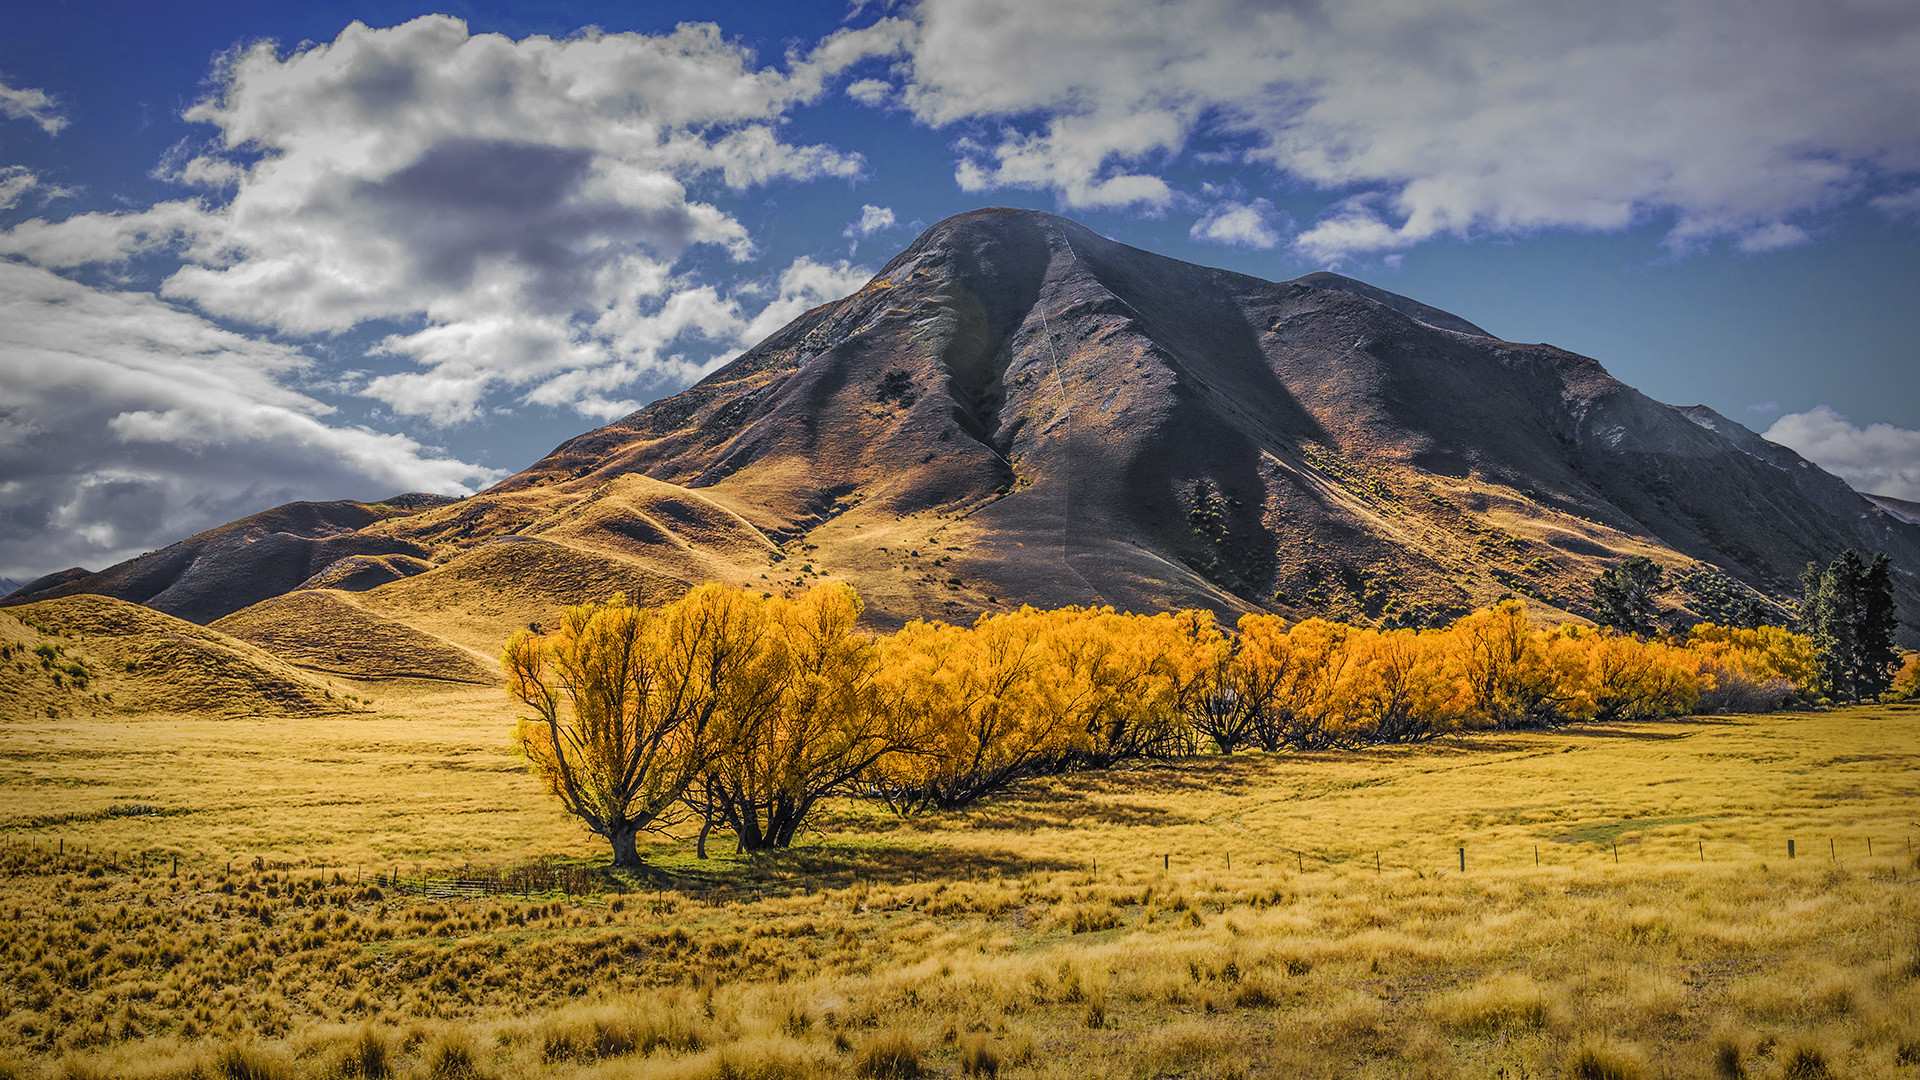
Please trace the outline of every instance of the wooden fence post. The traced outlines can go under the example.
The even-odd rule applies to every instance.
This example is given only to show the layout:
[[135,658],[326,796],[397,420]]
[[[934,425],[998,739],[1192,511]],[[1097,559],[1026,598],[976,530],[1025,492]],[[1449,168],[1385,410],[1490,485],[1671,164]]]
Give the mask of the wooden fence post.
[[1795,841],[1790,838],[1787,842],[1787,850],[1789,860],[1795,858]]
[[1465,851],[1463,846],[1458,848],[1459,864],[1460,871],[1464,872],[1466,868]]

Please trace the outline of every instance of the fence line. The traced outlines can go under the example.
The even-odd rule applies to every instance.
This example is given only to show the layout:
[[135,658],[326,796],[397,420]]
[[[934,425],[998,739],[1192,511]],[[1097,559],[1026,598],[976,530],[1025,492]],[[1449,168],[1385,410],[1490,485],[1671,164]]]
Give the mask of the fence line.
[[[369,888],[433,900],[552,899],[556,896],[586,904],[604,904],[616,896],[661,906],[669,899],[715,904],[805,895],[894,876],[862,868],[795,874],[738,885],[715,885],[693,878],[636,881],[606,869],[535,864],[504,869],[480,869],[470,865],[431,873],[423,864],[392,864],[369,873],[364,868],[268,865],[264,857],[222,860],[187,857],[188,869],[231,876],[261,873],[285,874],[287,888]],[[1242,871],[1256,868],[1307,875],[1342,868],[1379,873],[1410,871],[1472,874],[1476,870],[1567,866],[1566,857],[1543,862],[1540,843],[1511,844],[1434,843],[1427,861],[1385,860],[1383,853],[1406,854],[1405,847],[1320,849],[1270,845],[1263,851],[1242,851]],[[93,877],[136,871],[152,876],[178,876],[182,860],[179,855],[129,854],[54,841],[13,840],[0,845],[0,876],[71,872]],[[1799,837],[1778,836],[1765,848],[1784,860],[1844,864],[1858,857],[1892,865],[1896,879],[1902,867],[1920,872],[1913,838],[1849,837],[1849,851],[1843,851],[1836,836],[1825,835],[1827,852],[1798,844]],[[1108,876],[1114,880],[1233,869],[1233,851],[1220,847],[1200,853],[1158,852],[1131,860],[1108,857]],[[996,875],[1019,879],[1042,873],[1084,873],[1101,878],[1099,860],[1090,857],[1083,865],[1032,859],[1018,860]],[[1692,838],[1699,863],[1725,864],[1726,858],[1709,859],[1707,837],[1655,837],[1661,847],[1630,843],[1630,856],[1655,851],[1672,859]],[[1565,841],[1577,859],[1597,857],[1610,866],[1623,863],[1617,837],[1601,841]],[[1713,841],[1718,848],[1739,847],[1743,858],[1767,854],[1740,838],[1720,837]],[[901,883],[935,879],[915,866],[899,872]],[[1502,852],[1507,858],[1482,859],[1478,852]]]

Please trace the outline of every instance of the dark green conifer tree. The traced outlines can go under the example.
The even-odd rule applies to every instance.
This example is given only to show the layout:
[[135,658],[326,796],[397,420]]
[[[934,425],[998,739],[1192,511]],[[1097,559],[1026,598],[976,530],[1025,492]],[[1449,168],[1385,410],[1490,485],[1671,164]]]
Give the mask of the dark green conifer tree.
[[1653,634],[1658,608],[1652,595],[1664,585],[1664,571],[1646,556],[1632,556],[1600,573],[1592,584],[1596,611],[1595,620],[1602,625],[1643,636]]
[[1812,639],[1819,656],[1819,691],[1831,700],[1855,703],[1874,700],[1890,686],[1899,657],[1893,643],[1897,624],[1892,593],[1890,556],[1879,552],[1869,565],[1852,549],[1847,549],[1824,569],[1811,562],[1802,574],[1803,596],[1799,622],[1801,631]]

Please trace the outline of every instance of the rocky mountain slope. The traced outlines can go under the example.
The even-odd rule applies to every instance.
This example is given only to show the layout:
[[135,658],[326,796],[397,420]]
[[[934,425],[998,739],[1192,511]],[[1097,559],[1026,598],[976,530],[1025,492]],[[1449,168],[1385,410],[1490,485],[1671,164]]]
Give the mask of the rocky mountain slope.
[[213,531],[190,553],[165,552],[57,587],[118,595],[205,620],[229,615],[233,632],[307,665],[356,671],[337,639],[406,627],[425,636],[417,655],[491,658],[512,628],[549,619],[557,606],[618,589],[647,600],[715,579],[775,592],[831,576],[855,583],[880,629],[917,617],[957,620],[1023,603],[1260,610],[1402,624],[1436,620],[1511,593],[1530,597],[1542,619],[1584,616],[1592,576],[1614,558],[1644,553],[1682,582],[1661,599],[1682,618],[1719,616],[1750,595],[1776,604],[1795,595],[1799,569],[1849,546],[1892,553],[1906,620],[1920,623],[1920,529],[1804,460],[1708,409],[1667,407],[1612,379],[1596,361],[1548,346],[1509,343],[1456,316],[1332,273],[1275,283],[1180,262],[1114,243],[1060,217],[1027,211],[982,210],[936,224],[855,295],[807,313],[695,387],[570,441],[492,490],[450,505],[320,513],[271,560],[241,555],[235,536],[262,536],[255,518]]

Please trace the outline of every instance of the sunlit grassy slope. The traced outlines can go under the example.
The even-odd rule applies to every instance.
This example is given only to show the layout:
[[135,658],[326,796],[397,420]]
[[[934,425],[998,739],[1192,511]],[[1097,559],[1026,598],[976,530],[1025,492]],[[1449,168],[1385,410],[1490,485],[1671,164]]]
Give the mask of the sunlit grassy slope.
[[18,1075],[382,1075],[727,1076],[955,1074],[967,1068],[1013,1076],[1866,1076],[1920,1074],[1920,936],[1909,836],[1920,832],[1920,709],[1897,707],[1574,730],[1351,754],[1255,756],[1038,782],[974,812],[899,822],[862,804],[835,805],[796,852],[737,860],[725,842],[701,865],[684,839],[662,841],[649,869],[592,897],[422,898],[373,881],[376,874],[603,862],[603,849],[550,807],[508,750],[505,702],[468,686],[368,685],[373,711],[313,719],[33,721],[1,727],[0,1038]]

